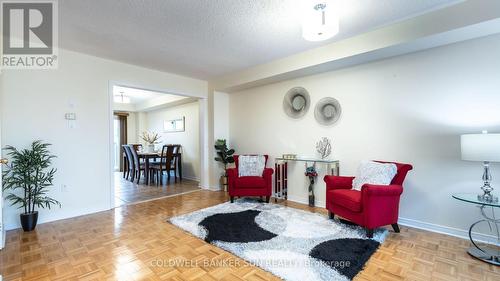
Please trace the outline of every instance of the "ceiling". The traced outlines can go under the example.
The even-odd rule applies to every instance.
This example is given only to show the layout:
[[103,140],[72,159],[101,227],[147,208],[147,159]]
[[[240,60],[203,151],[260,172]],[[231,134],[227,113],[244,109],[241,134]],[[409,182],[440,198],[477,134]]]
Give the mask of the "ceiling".
[[130,100],[130,103],[113,102],[113,109],[117,111],[138,112],[145,112],[165,108],[171,107],[193,102],[197,102],[198,98],[193,98],[182,96],[152,91],[130,87],[113,85],[113,95],[118,96],[117,100],[122,95]]
[[171,96],[175,97],[172,95],[156,92],[145,90],[133,88],[118,86],[113,86],[113,95],[116,96],[123,94],[123,96],[131,98],[130,99],[130,104],[139,104],[147,101],[153,99],[165,96]]
[[281,58],[366,32],[405,19],[461,1],[457,0],[421,0],[417,1],[397,0],[336,0],[340,8],[340,33],[332,39],[320,42],[309,42],[302,39],[300,21],[300,6],[296,0],[144,0],[59,0],[59,44],[63,48],[146,67],[207,80],[222,75]]

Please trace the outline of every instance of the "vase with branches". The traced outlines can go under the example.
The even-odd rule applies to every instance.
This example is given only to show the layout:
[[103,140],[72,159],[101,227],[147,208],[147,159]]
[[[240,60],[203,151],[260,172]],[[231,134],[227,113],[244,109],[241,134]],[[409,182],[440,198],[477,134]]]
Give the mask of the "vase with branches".
[[56,157],[50,153],[49,148],[50,144],[38,140],[33,142],[29,148],[19,150],[12,146],[6,146],[4,149],[11,160],[11,162],[3,172],[2,184],[4,191],[10,190],[13,191],[4,198],[9,201],[13,205],[19,205],[19,208],[24,208],[24,213],[20,214],[21,224],[25,231],[32,231],[36,226],[38,215],[36,208],[46,208],[50,209],[53,205],[61,206],[60,202],[48,196],[49,189],[53,186],[53,181],[56,169],[51,167],[52,163],[52,159]]
[[140,136],[142,140],[146,142],[148,152],[153,152],[155,144],[158,144],[161,137],[158,133],[154,132],[152,132],[144,131]]
[[234,162],[233,153],[234,155],[235,151],[234,149],[229,149],[227,146],[226,140],[224,139],[217,139],[214,146],[216,150],[217,156],[214,160],[223,164],[224,166],[224,172],[221,176],[221,177],[220,181],[225,190],[227,189],[227,165]]

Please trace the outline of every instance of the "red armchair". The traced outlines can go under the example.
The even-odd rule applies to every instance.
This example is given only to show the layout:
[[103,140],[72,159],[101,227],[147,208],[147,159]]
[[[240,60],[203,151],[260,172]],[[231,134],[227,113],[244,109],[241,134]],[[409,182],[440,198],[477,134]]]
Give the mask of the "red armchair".
[[[388,225],[392,225],[395,232],[399,233],[398,218],[399,204],[400,196],[403,191],[403,182],[407,174],[413,167],[408,164],[395,163],[397,167],[397,172],[390,185],[375,185],[367,184],[363,185],[361,191],[351,189],[354,177],[334,176],[325,176],[324,180],[326,183],[326,207],[332,220],[336,214],[337,215],[350,221],[366,228],[368,237],[373,237],[373,230],[378,227]],[[376,161],[382,163],[394,163],[392,162],[388,162]]]
[[[251,176],[239,177],[238,175],[239,155],[234,155],[235,164],[236,168],[231,168],[227,169],[228,181],[228,190],[230,197],[231,203],[234,202],[234,196],[265,196],[268,204],[272,193],[272,182],[273,168],[265,168],[262,176]],[[268,159],[268,155],[264,155],[266,164]]]

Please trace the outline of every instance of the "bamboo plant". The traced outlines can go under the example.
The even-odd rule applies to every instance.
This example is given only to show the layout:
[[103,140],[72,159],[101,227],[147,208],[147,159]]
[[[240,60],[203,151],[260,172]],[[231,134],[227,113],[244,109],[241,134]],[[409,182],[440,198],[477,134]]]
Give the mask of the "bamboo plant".
[[[35,213],[36,208],[46,208],[50,209],[52,205],[56,205],[61,206],[60,202],[48,196],[49,188],[53,185],[53,181],[56,169],[51,167],[52,159],[56,157],[49,152],[48,147],[51,145],[38,140],[32,143],[30,148],[19,150],[12,146],[7,146],[3,149],[7,151],[7,155],[11,158],[11,162],[3,172],[3,177],[2,182],[4,191],[10,190],[14,192],[8,194],[5,199],[10,201],[11,205],[19,205],[19,208],[24,208],[24,214]],[[20,193],[15,191],[21,190]]]

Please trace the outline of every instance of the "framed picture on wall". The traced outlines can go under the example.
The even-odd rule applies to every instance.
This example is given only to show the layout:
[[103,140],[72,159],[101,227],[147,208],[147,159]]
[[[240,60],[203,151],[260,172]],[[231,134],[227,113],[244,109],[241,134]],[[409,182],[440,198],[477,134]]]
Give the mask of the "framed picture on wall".
[[169,120],[165,120],[164,123],[164,132],[181,132],[185,131],[185,118],[184,116],[181,118]]

